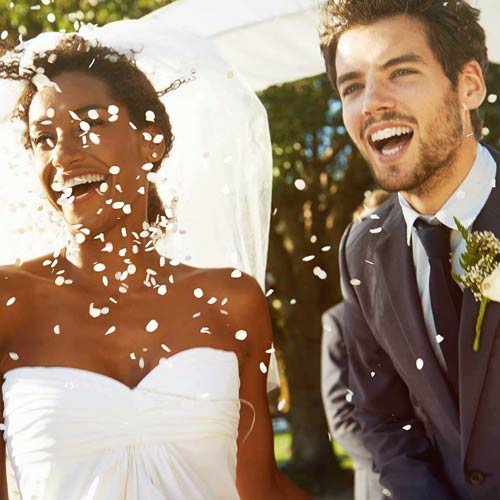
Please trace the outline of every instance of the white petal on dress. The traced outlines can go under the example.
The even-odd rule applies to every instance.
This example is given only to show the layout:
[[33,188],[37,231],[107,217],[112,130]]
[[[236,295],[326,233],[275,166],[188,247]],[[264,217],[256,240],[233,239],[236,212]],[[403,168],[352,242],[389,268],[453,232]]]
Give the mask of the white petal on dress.
[[237,448],[236,443],[240,409],[238,360],[234,352],[201,347],[182,351],[168,359],[164,359],[132,389],[112,378],[86,370],[57,367],[21,367],[6,372],[3,390],[7,448],[22,498],[44,500],[231,500],[239,498],[235,485]]

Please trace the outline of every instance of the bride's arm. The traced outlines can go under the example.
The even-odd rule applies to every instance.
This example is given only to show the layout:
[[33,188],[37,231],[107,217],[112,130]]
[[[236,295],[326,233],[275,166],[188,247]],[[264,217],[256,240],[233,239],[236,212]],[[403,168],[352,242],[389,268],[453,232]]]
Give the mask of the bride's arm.
[[250,277],[244,276],[239,280],[237,298],[230,314],[232,328],[244,329],[248,334],[243,350],[242,360],[240,364],[240,395],[241,403],[238,445],[237,487],[242,500],[295,500],[304,500],[310,498],[279,471],[274,458],[273,434],[266,392],[266,374],[262,372],[264,367],[268,367],[270,357],[269,352],[272,340],[271,325],[267,303],[258,284]]

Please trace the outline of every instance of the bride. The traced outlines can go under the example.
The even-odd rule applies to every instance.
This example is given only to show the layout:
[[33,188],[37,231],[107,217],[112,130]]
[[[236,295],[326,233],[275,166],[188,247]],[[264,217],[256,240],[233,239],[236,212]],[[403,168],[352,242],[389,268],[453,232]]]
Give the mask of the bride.
[[[172,224],[172,214],[164,212],[154,181],[161,163],[174,143],[169,117],[153,86],[130,58],[113,49],[72,36],[65,36],[53,49],[33,54],[29,64],[15,51],[0,62],[0,77],[25,83],[16,113],[26,125],[25,143],[32,151],[35,168],[45,196],[64,221],[69,239],[60,251],[16,265],[0,267],[1,347],[0,371],[4,374],[3,397],[7,463],[12,467],[15,483],[8,489],[18,488],[21,498],[42,500],[173,499],[279,499],[306,498],[302,492],[280,474],[274,461],[272,433],[266,395],[266,373],[272,348],[270,323],[265,299],[255,279],[230,268],[211,269],[190,267],[160,255],[154,244]],[[7,498],[5,479],[1,474],[1,498]],[[213,214],[206,212],[203,223],[209,228]]]

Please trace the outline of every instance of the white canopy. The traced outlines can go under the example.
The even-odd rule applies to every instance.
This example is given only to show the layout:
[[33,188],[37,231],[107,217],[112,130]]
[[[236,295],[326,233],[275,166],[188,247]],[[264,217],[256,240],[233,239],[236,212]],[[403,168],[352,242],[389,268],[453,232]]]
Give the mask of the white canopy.
[[[166,27],[170,25],[184,28],[197,34],[212,39],[227,60],[235,66],[255,91],[262,90],[271,85],[316,75],[324,72],[324,64],[320,53],[317,33],[319,21],[318,0],[179,0],[148,15]],[[500,62],[500,40],[498,0],[470,0],[470,3],[480,8],[482,24],[486,29],[491,62]]]

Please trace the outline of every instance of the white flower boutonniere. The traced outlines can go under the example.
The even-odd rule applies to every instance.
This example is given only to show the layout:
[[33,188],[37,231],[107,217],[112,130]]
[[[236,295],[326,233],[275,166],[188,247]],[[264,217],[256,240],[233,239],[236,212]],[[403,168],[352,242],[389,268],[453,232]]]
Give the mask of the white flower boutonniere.
[[454,218],[455,222],[460,233],[466,242],[466,251],[460,256],[460,263],[465,272],[462,276],[453,273],[454,279],[472,292],[476,301],[480,302],[480,309],[476,324],[473,350],[477,352],[479,350],[482,325],[488,303],[491,301],[500,303],[500,264],[499,260],[500,254],[500,241],[491,231],[476,231],[470,232],[462,225],[458,219]]

